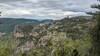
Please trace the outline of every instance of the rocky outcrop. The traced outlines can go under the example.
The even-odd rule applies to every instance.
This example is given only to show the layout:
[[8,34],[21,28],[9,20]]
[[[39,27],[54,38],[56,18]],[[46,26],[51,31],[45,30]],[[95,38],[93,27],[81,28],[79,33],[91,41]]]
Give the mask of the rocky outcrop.
[[[17,50],[21,50],[22,52],[27,51],[29,51],[31,49],[42,48],[47,48],[48,51],[49,45],[51,49],[53,45],[54,47],[52,48],[55,48],[55,46],[63,48],[62,44],[68,41],[74,41],[78,39],[80,39],[87,34],[88,34],[89,30],[90,29],[92,25],[91,26],[92,21],[87,19],[72,19],[74,18],[70,19],[65,18],[61,20],[57,20],[52,23],[53,24],[41,24],[33,26],[34,25],[16,25],[16,26],[13,33],[14,33],[13,36],[14,34],[14,38],[17,44],[16,45]],[[52,50],[52,52],[55,52],[55,50]],[[43,49],[45,50],[47,49]],[[70,47],[70,44],[69,45]]]

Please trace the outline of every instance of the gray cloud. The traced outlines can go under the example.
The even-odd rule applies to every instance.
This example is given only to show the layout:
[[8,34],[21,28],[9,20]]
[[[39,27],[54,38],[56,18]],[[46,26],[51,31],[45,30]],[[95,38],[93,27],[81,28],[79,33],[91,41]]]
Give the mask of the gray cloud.
[[33,18],[53,18],[51,19],[55,18],[55,19],[63,17],[69,15],[74,15],[82,13],[80,14],[85,15],[86,10],[87,11],[91,11],[92,9],[90,7],[91,3],[92,4],[97,2],[94,0],[0,0],[0,11],[4,12],[3,13],[3,16],[1,17],[24,17],[28,18],[26,17]]
[[11,2],[22,1],[26,1],[24,0],[0,0],[0,4],[1,3],[5,2],[3,3],[7,2]]

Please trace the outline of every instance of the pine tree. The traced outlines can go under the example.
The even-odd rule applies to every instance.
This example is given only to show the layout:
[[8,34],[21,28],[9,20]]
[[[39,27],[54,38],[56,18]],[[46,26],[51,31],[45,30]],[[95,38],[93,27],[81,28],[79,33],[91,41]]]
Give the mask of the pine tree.
[[[93,41],[93,47],[92,51],[93,51],[91,56],[100,56],[100,4],[96,4],[91,6],[93,8],[95,8],[99,10],[94,13],[89,13],[92,15],[93,15],[96,21],[96,25],[93,30],[92,32],[93,38],[92,37]],[[100,2],[100,0],[97,1]]]

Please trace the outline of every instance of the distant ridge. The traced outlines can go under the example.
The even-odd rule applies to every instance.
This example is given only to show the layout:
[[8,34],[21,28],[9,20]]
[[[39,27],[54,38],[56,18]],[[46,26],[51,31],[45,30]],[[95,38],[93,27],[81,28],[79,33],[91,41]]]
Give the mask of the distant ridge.
[[0,18],[0,32],[8,32],[6,33],[12,32],[16,24],[17,25],[20,24],[18,25],[23,24],[31,24],[36,25],[42,23],[49,23],[53,21],[54,20],[48,20],[48,19],[40,21],[39,20],[31,19],[18,18]]

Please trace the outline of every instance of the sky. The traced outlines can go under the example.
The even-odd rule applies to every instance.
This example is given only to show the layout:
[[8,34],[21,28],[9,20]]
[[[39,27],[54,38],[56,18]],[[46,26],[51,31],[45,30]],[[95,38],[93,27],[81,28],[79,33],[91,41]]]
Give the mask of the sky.
[[93,11],[94,10],[90,8],[90,5],[97,3],[97,1],[95,0],[0,0],[0,11],[2,12],[2,16],[1,17],[17,18],[25,18],[29,19],[27,18],[32,19],[53,19],[55,20],[60,19],[67,16],[72,16],[83,15],[87,15],[85,12]]

